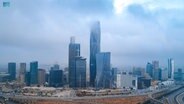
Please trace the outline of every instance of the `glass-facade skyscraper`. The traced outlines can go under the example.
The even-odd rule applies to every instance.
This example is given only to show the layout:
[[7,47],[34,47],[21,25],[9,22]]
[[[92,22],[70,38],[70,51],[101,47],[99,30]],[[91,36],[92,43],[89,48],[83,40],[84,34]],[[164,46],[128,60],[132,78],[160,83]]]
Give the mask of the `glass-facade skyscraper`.
[[85,88],[86,86],[86,58],[78,57],[76,57],[76,87],[79,88]]
[[12,62],[10,63],[8,63],[8,72],[10,75],[10,80],[13,81],[11,80],[16,80],[16,63]]
[[45,69],[38,69],[38,84],[40,85],[44,85],[45,83],[45,81],[46,77],[45,79],[46,73]]
[[38,63],[36,60],[35,62],[31,62],[30,65],[30,83],[31,85],[35,85],[38,84]]
[[96,79],[95,83],[96,81],[96,87],[99,88],[110,88],[111,86],[111,79],[112,81],[111,77],[112,78],[111,76],[110,59],[111,61],[110,56],[110,52],[100,52],[102,53],[98,53],[96,56],[96,66],[97,72]]
[[49,84],[50,87],[62,87],[63,85],[63,70],[59,70],[55,69],[57,70],[51,69],[53,70],[50,70]]
[[25,82],[26,69],[26,63],[20,63],[19,77],[20,84],[21,83],[25,83],[26,81]]
[[76,61],[75,58],[79,56],[80,56],[80,44],[75,43],[75,38],[73,37],[72,36],[70,41],[69,48],[69,67],[68,65],[69,69],[69,87],[74,88],[76,87],[76,68],[75,65],[76,67],[75,62]]
[[153,77],[153,65],[152,64],[148,62],[146,66],[146,73],[148,73],[150,77]]
[[168,58],[168,77],[172,79],[174,79],[174,61],[171,57],[169,60]]
[[95,81],[97,69],[96,68],[96,54],[100,52],[100,35],[101,37],[100,22],[98,21],[94,23],[91,28],[90,35],[90,84],[93,88],[95,85]]
[[154,61],[152,62],[153,68],[153,79],[155,80],[159,80],[159,61]]

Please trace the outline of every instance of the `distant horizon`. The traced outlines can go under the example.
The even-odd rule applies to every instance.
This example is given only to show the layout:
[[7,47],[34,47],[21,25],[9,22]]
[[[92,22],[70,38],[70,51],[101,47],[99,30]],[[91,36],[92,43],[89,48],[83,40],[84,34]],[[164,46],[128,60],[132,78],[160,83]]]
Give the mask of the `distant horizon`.
[[[38,68],[42,68],[48,71],[49,71],[51,67],[55,64],[56,64],[60,65],[60,69],[64,70],[64,68],[68,68],[68,64],[66,65],[56,62],[56,63],[45,64],[41,63],[38,61]],[[134,64],[130,65],[115,66],[112,66],[111,64],[111,68],[117,68],[121,70],[125,70],[129,69],[127,70],[134,68],[132,67],[140,68],[138,67],[143,68],[146,70],[146,65],[148,62],[152,63],[152,61],[149,61],[147,62],[143,65],[132,65]],[[8,63],[6,64],[0,64],[0,71],[2,71],[2,68],[4,72],[6,70],[7,72],[8,67]],[[158,59],[159,63],[159,67],[162,68],[168,68],[167,63],[168,65],[167,61],[168,61],[167,59],[163,65]],[[179,67],[180,68],[184,70],[184,66],[180,66],[176,64],[178,63],[175,62],[176,66],[175,64],[175,69],[176,71]],[[23,62],[26,63],[27,70],[28,72],[30,65],[29,67],[31,61],[29,62]],[[20,67],[20,63],[22,62],[16,62],[16,66],[17,70],[19,70],[18,68]],[[87,62],[87,69],[89,72],[89,65]],[[12,60],[11,62],[13,62]]]

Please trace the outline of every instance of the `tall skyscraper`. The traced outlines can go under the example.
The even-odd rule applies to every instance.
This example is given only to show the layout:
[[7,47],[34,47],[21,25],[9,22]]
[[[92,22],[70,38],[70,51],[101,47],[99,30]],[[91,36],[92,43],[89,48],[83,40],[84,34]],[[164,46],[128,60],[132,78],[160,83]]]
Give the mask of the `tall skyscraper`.
[[30,72],[26,72],[25,81],[26,79],[26,86],[30,86],[31,82],[30,84],[31,76]]
[[153,68],[153,79],[155,80],[159,80],[159,61],[154,61],[152,62]]
[[96,71],[97,73],[96,62],[96,54],[100,52],[100,35],[101,37],[100,22],[98,21],[94,23],[91,28],[90,37],[90,85],[94,87],[95,85]]
[[40,85],[44,85],[46,81],[45,82],[46,77],[46,73],[45,69],[39,69],[38,72],[38,84]]
[[10,80],[13,81],[11,80],[16,80],[16,63],[12,62],[10,63],[8,63],[8,72],[10,75]]
[[73,37],[72,36],[70,41],[69,48],[69,67],[68,65],[69,69],[69,87],[74,88],[76,87],[76,66],[75,68],[76,64],[75,66],[76,62],[75,64],[75,58],[79,56],[80,56],[80,44],[75,43],[75,38]]
[[168,77],[172,79],[174,79],[174,61],[171,57],[169,60],[168,58]]
[[35,62],[31,62],[30,65],[30,84],[33,85],[37,85],[38,83],[38,63],[36,60]]
[[153,65],[152,64],[148,62],[146,66],[146,73],[148,73],[150,77],[153,77]]
[[102,53],[98,53],[96,56],[96,62],[97,68],[96,66],[97,70],[96,81],[95,80],[96,84],[95,84],[97,88],[110,88],[111,86],[111,79],[112,81],[111,77],[112,78],[110,74],[111,73],[110,62],[110,52],[100,52]]
[[85,88],[86,86],[86,59],[81,57],[76,57],[76,88]]
[[25,83],[26,81],[25,82],[26,69],[26,63],[20,63],[19,77],[20,84],[21,83]]

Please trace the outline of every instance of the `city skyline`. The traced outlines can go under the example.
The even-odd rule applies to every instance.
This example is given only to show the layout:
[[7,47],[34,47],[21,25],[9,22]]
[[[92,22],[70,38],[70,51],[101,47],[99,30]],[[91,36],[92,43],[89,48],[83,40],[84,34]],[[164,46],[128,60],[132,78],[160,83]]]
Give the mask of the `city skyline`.
[[24,62],[30,62],[36,59],[41,64],[52,64],[56,62],[64,66],[68,66],[67,49],[68,49],[69,37],[74,36],[77,38],[77,43],[80,43],[82,48],[81,53],[87,60],[87,68],[89,63],[89,50],[90,28],[91,23],[95,20],[99,20],[101,24],[101,39],[102,37],[101,48],[102,51],[110,51],[112,58],[112,65],[117,67],[132,66],[138,66],[145,67],[147,62],[154,60],[159,60],[160,67],[164,66],[167,67],[167,59],[172,57],[175,61],[175,66],[183,68],[183,60],[184,58],[182,54],[184,50],[182,34],[184,29],[183,17],[184,5],[183,1],[179,0],[174,1],[170,0],[157,2],[153,0],[148,2],[144,0],[131,1],[111,0],[95,0],[92,2],[88,0],[84,1],[84,5],[76,2],[81,0],[67,2],[64,0],[59,1],[53,0],[43,2],[42,0],[38,1],[30,1],[28,2],[22,0],[18,1],[11,1],[9,7],[4,7],[0,6],[0,13],[4,15],[0,17],[1,26],[0,24],[0,49],[3,51],[0,55],[0,65],[7,65],[8,62],[15,62],[19,63]]
[[97,104],[101,103],[106,104],[166,104],[184,104],[184,34],[184,0],[27,0],[0,0],[0,104],[23,104],[27,103],[40,104]]

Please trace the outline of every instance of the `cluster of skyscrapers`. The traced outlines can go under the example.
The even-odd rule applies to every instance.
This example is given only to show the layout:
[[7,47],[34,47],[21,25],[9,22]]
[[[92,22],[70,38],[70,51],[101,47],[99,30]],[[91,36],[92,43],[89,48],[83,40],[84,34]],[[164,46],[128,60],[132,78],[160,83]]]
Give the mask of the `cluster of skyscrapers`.
[[166,68],[160,68],[159,65],[159,61],[154,61],[151,63],[148,62],[146,66],[146,71],[153,80],[165,80],[169,79],[174,80],[174,61],[171,57],[169,60],[168,58],[168,67]]
[[[19,83],[26,83],[27,86],[31,86],[40,85],[55,87],[63,87],[64,85],[74,89],[81,88],[91,87],[96,88],[106,88],[119,87],[119,88],[128,86],[131,87],[142,88],[151,86],[151,80],[162,80],[164,81],[170,79],[172,80],[177,79],[184,80],[184,73],[182,73],[182,69],[178,69],[178,72],[174,72],[174,59],[168,59],[168,68],[159,68],[159,61],[152,61],[152,63],[147,62],[146,68],[133,68],[133,71],[122,71],[118,73],[117,68],[111,68],[111,52],[101,52],[101,45],[100,47],[101,39],[101,34],[100,23],[101,22],[97,21],[92,24],[90,32],[90,48],[89,71],[89,83],[87,80],[87,63],[86,58],[82,57],[80,53],[80,48],[81,50],[80,44],[75,42],[75,37],[71,37],[68,49],[68,66],[65,70],[61,70],[58,64],[53,65],[48,73],[46,73],[46,70],[38,68],[38,62],[36,61],[30,63],[30,71],[26,71],[26,63],[20,63],[20,67],[18,79]],[[9,76],[8,80],[12,81],[16,79],[16,63],[10,62],[12,63],[8,63],[8,70]],[[145,72],[149,75],[145,77]]]
[[[27,85],[33,84],[31,85],[38,84],[38,70],[39,72],[38,67],[38,63],[36,60],[35,62],[31,62],[30,65],[30,71],[28,72],[26,72],[26,66],[27,68],[26,63],[20,63],[20,65],[18,80],[20,83],[30,83]],[[10,63],[8,63],[8,70],[9,78],[7,78],[7,80],[12,81],[16,80],[16,63],[12,62]]]
[[[16,63],[13,62],[9,63],[8,64],[8,75],[4,76],[6,77],[0,78],[1,83],[2,82],[9,81],[17,81],[22,84],[26,84],[28,86],[45,86],[58,87],[62,87],[64,83],[64,74],[63,70],[60,69],[58,64],[56,64],[50,69],[49,74],[47,73],[45,69],[42,69],[38,68],[38,62],[36,61],[32,61],[34,62],[30,62],[30,69],[28,72],[26,63],[20,63],[18,74],[16,74]],[[18,75],[17,77],[16,79],[16,75]]]
[[[101,32],[100,27],[100,23],[101,22],[97,21],[92,24],[90,34],[90,61],[89,59],[90,77],[89,75],[90,80],[88,84],[87,81],[87,65],[86,58],[82,57],[80,54],[80,44],[75,42],[75,37],[71,37],[69,45],[68,64],[68,73],[64,72],[59,67],[57,64],[52,67],[51,68],[48,75],[44,69],[38,69],[38,63],[37,61],[33,62],[30,63],[30,71],[26,72],[26,63],[20,63],[20,67],[18,79],[19,79],[19,82],[24,83],[29,86],[40,85],[45,85],[45,82],[49,82],[46,84],[53,87],[61,87],[65,84],[68,84],[70,88],[84,88],[88,86],[92,87],[105,88],[110,88],[111,79],[110,60],[110,52],[101,52],[100,45]],[[8,66],[8,72],[10,75],[10,79],[11,81],[16,79],[16,63],[9,63]]]
[[[100,45],[101,30],[100,29],[100,22],[98,21],[93,23],[91,28],[90,35],[90,60],[89,64],[90,72],[90,79],[89,86],[93,87],[104,88],[110,88],[110,52],[101,52]],[[82,88],[86,87],[86,59],[80,56],[80,44],[76,43],[74,37],[72,37],[69,46],[69,86],[72,88]]]
[[80,45],[81,44],[75,43],[75,38],[73,37],[72,36],[70,41],[69,48],[69,67],[68,65],[69,71],[69,87],[74,88],[82,87],[86,87],[86,59],[80,56]]

